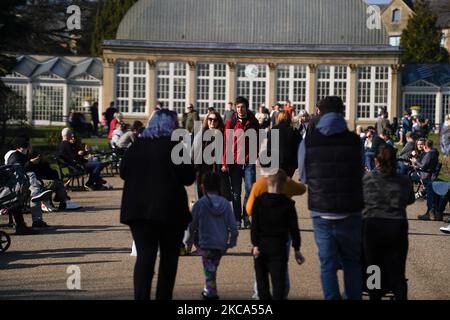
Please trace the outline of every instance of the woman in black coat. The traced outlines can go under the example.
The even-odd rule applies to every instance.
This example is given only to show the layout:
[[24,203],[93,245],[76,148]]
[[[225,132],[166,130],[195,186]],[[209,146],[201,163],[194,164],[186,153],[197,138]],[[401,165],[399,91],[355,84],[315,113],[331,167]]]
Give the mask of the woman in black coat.
[[[207,173],[212,172],[218,173],[220,177],[220,195],[226,198],[227,200],[232,201],[231,190],[228,173],[223,173],[221,170],[223,160],[221,156],[218,162],[215,154],[210,154],[210,152],[204,154],[206,148],[212,144],[217,144],[216,148],[223,148],[224,123],[220,114],[216,111],[209,111],[204,120],[202,126],[202,131],[197,134],[194,138],[193,151],[194,152],[193,156],[196,172],[197,198],[200,199],[203,195],[201,188],[202,177]],[[212,158],[207,161],[204,156],[211,156],[215,160],[211,162]],[[213,150],[218,151],[218,149]]]
[[[276,129],[279,130],[279,168],[284,170],[289,177],[292,178],[298,165],[297,157],[297,153],[298,147],[301,141],[301,135],[299,131],[293,128],[292,121],[290,115],[287,111],[280,111],[277,121],[276,125],[272,127],[272,130]],[[269,133],[268,138],[268,150],[271,150],[271,136]]]
[[136,245],[137,253],[137,258],[134,271],[134,282],[135,300],[150,300],[151,286],[158,249],[160,250],[160,261],[156,296],[157,300],[171,300],[176,276],[180,246],[184,232],[190,220],[187,194],[184,186],[190,185],[194,182],[195,176],[193,165],[189,164],[175,165],[171,157],[172,149],[177,143],[171,141],[171,134],[178,126],[176,113],[166,110],[155,111],[150,119],[147,127],[140,138],[127,150],[121,163],[120,176],[125,181],[122,199],[120,222],[129,225]]
[[374,158],[376,169],[366,174],[363,179],[363,186],[365,207],[363,211],[363,255],[365,266],[379,266],[381,273],[381,288],[368,290],[371,300],[380,300],[384,294],[392,290],[396,300],[407,300],[407,281],[405,275],[408,247],[408,224],[406,207],[415,201],[412,183],[407,176],[396,173],[397,158],[394,149],[383,144],[378,150]]

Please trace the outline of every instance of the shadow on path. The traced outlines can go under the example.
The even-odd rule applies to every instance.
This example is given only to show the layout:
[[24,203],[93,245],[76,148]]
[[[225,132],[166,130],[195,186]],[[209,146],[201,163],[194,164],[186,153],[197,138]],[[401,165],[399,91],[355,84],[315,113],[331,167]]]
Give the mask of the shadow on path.
[[90,248],[72,248],[54,249],[44,250],[22,251],[9,251],[1,255],[0,256],[0,269],[4,270],[6,269],[29,268],[33,268],[38,266],[49,265],[83,264],[101,263],[116,262],[120,262],[121,260],[88,261],[82,262],[50,262],[46,263],[38,262],[34,264],[32,263],[13,263],[16,262],[20,262],[36,260],[40,261],[44,259],[54,259],[75,258],[79,258],[97,254],[130,254],[130,248],[120,248],[98,247],[92,247]]
[[75,233],[79,234],[84,233],[109,232],[120,232],[129,231],[129,228],[125,226],[104,226],[100,225],[88,226],[71,226],[55,225],[53,229],[44,231],[42,234],[64,234]]

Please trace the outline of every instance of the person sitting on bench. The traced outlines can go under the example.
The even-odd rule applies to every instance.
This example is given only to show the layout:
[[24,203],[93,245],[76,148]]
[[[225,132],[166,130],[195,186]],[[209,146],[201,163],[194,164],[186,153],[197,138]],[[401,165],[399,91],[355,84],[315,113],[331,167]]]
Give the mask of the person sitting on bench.
[[[69,128],[64,128],[62,131],[62,141],[59,149],[61,158],[68,164],[80,165],[83,166],[86,171],[89,175],[89,178],[85,185],[86,188],[96,190],[103,190],[108,189],[102,185],[107,183],[101,176],[101,171],[104,167],[104,164],[97,159],[90,155],[88,153],[87,147],[85,146],[84,150],[76,146],[76,139],[72,132],[71,132]],[[84,157],[87,156],[87,159]]]

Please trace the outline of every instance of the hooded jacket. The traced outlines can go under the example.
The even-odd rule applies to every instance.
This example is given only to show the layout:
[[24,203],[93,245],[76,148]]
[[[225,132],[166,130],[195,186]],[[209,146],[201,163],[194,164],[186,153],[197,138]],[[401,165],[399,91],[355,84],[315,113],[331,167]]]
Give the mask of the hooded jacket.
[[225,251],[228,247],[234,247],[236,244],[238,233],[237,227],[233,211],[229,202],[223,197],[211,194],[207,194],[200,199],[194,206],[192,210],[192,221],[189,228],[191,234],[198,229],[199,237],[199,244],[202,249],[213,249]]
[[253,208],[251,235],[252,246],[259,247],[269,239],[272,244],[279,242],[284,249],[290,235],[292,239],[292,246],[296,251],[300,250],[301,242],[300,233],[298,223],[298,218],[295,206],[295,202],[290,199],[286,196],[281,194],[265,193],[256,198]]
[[363,174],[362,144],[359,137],[348,130],[345,120],[341,114],[335,113],[328,113],[322,116],[314,131],[307,135],[305,141],[305,161],[304,166],[306,174],[306,183],[308,187],[308,207],[313,212],[328,214],[360,214],[363,207],[362,180]]

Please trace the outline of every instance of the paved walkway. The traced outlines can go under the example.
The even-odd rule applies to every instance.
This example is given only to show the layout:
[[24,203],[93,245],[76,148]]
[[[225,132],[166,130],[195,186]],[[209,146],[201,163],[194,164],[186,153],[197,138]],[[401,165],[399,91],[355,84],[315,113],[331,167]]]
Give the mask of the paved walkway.
[[[56,230],[38,236],[13,236],[10,249],[0,256],[0,299],[132,299],[132,275],[135,258],[129,256],[132,239],[127,227],[119,223],[119,212],[122,190],[122,183],[119,177],[107,179],[117,188],[113,191],[93,192],[71,192],[72,199],[84,206],[84,210],[78,212],[45,214],[45,220],[50,224],[56,226]],[[407,267],[410,299],[450,299],[450,237],[441,233],[438,228],[446,224],[437,222],[422,222],[416,220],[417,215],[424,212],[425,202],[419,202],[408,209],[410,229],[410,246]],[[311,220],[306,209],[306,196],[295,197],[303,240],[303,253],[306,258],[306,263],[300,267],[291,259],[289,266],[291,281],[290,299],[322,299],[319,275],[319,265],[316,246],[313,237]],[[237,248],[232,249],[223,259],[219,269],[218,280],[219,295],[224,299],[251,299],[254,273],[250,252],[251,248],[248,229],[240,232]],[[181,257],[174,295],[174,299],[198,299],[204,283],[200,257]],[[81,290],[68,290],[66,284],[68,275],[66,272],[69,265],[78,265],[81,271]],[[0,217],[0,223],[5,223],[5,217]],[[193,190],[190,186],[189,194],[192,198]],[[26,218],[29,222],[31,217],[27,214]]]

